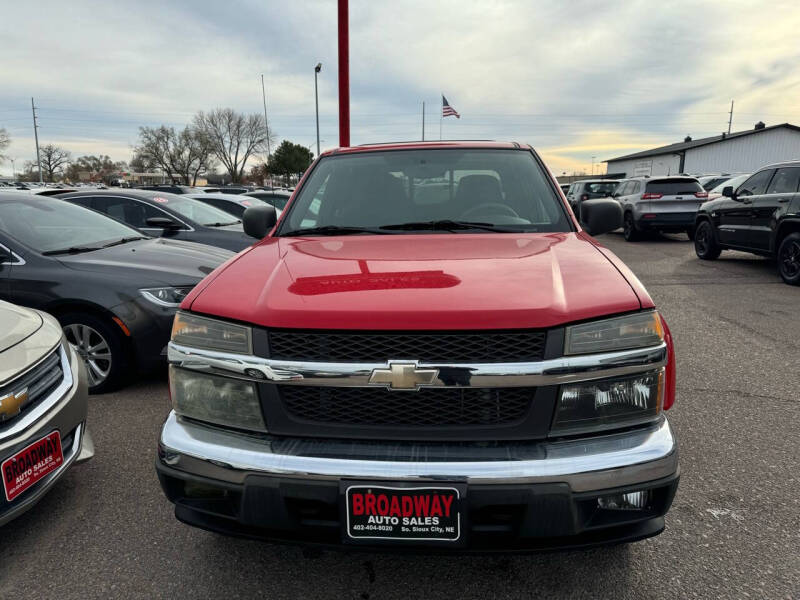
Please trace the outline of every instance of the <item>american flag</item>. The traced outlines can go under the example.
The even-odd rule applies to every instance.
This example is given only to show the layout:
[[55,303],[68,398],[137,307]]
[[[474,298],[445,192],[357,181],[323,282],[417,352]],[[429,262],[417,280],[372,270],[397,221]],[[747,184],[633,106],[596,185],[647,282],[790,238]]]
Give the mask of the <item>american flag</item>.
[[442,117],[454,116],[460,119],[460,115],[448,102],[446,98],[442,94]]

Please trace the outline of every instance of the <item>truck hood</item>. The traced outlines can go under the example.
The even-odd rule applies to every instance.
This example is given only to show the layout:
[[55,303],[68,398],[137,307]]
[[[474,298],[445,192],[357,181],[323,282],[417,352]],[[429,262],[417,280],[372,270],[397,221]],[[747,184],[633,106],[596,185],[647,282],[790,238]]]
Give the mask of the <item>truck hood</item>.
[[640,300],[618,268],[589,240],[576,233],[545,234],[444,234],[286,238],[270,238],[235,259],[186,302],[194,311],[269,327],[314,329],[413,330],[504,329],[548,327],[641,308]]
[[0,335],[0,353],[17,344],[30,336],[41,328],[43,323],[42,317],[35,311],[4,302],[0,300],[0,331],[2,331],[2,335]]

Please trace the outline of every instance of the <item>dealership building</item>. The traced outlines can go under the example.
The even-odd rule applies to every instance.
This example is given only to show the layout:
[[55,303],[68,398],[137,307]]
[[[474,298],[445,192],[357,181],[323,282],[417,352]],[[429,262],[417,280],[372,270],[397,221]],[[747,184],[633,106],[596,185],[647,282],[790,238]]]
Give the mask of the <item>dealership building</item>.
[[743,173],[752,172],[767,164],[796,159],[800,160],[800,127],[786,123],[767,127],[760,121],[753,129],[694,140],[689,135],[681,142],[607,160],[607,177],[621,178],[625,177],[671,175],[682,173],[694,175],[722,173]]

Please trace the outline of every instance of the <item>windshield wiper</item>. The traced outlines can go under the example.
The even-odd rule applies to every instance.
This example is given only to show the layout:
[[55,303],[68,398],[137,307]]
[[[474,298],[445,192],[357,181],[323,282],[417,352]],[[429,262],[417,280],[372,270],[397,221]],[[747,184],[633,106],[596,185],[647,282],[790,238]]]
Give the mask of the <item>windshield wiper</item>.
[[236,220],[232,222],[224,222],[207,223],[203,224],[204,226],[211,227],[219,227],[233,225],[241,223],[241,221],[240,220]]
[[53,250],[42,252],[42,255],[48,256],[49,255],[70,254],[74,254],[99,250],[105,246],[73,246],[68,248]]
[[120,239],[103,245],[102,248],[106,248],[114,246],[119,245],[133,241],[148,239],[146,236],[132,236],[130,237],[124,237]]
[[413,222],[404,223],[381,226],[380,229],[385,230],[433,230],[450,231],[475,229],[499,232],[504,232],[508,230],[501,229],[490,223],[482,222],[456,221],[444,219],[440,220]]
[[293,237],[311,235],[351,235],[364,233],[373,234],[385,234],[388,232],[373,228],[345,226],[327,225],[316,227],[299,229],[280,233],[281,237]]

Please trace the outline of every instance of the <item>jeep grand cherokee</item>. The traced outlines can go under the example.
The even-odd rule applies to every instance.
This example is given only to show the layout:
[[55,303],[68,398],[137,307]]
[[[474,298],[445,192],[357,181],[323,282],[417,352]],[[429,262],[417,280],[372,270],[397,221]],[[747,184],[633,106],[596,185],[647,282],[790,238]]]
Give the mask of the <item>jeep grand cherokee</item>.
[[675,397],[675,361],[669,329],[641,284],[622,262],[590,236],[619,228],[622,210],[614,199],[587,199],[582,208],[583,227],[575,219],[554,180],[532,148],[511,143],[434,142],[345,148],[323,154],[310,168],[278,222],[273,207],[253,207],[244,212],[245,230],[263,240],[213,272],[188,295],[175,319],[169,351],[172,410],[161,431],[156,466],[162,486],[180,521],[214,531],[308,544],[435,550],[524,550],[630,541],[660,533],[679,480],[677,443],[665,415]]

